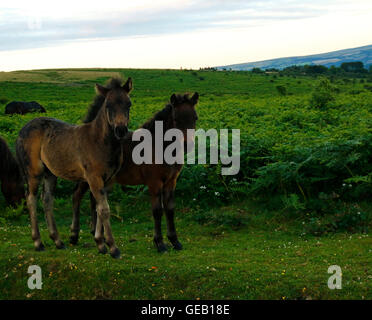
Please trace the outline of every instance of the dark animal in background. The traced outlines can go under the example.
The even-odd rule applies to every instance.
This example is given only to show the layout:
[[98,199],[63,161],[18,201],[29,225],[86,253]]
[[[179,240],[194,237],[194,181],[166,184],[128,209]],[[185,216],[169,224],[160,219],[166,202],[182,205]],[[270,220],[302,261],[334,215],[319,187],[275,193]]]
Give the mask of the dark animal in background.
[[115,243],[110,224],[110,211],[107,199],[107,189],[113,181],[115,175],[121,167],[123,158],[122,146],[123,140],[128,131],[129,112],[131,104],[129,93],[132,89],[132,81],[130,77],[125,84],[121,86],[121,80],[117,80],[114,87],[107,88],[100,85],[96,85],[97,92],[105,98],[96,118],[92,122],[81,125],[72,125],[56,119],[43,117],[34,119],[29,122],[21,129],[16,144],[16,150],[18,161],[27,182],[27,193],[26,198],[31,220],[32,236],[36,250],[44,250],[44,246],[41,240],[38,226],[36,209],[38,188],[42,178],[44,179],[43,192],[43,201],[45,214],[50,236],[58,249],[63,249],[64,245],[59,236],[53,215],[53,196],[56,185],[57,177],[72,181],[84,181],[88,184],[97,204],[98,219],[95,240],[100,253],[107,253],[105,241],[108,246],[112,257],[117,258],[121,255]]
[[8,205],[15,206],[18,204],[20,204],[25,195],[24,190],[24,186],[23,181],[18,164],[15,158],[12,154],[7,144],[4,139],[0,138],[0,172],[1,190],[3,194]]
[[[167,251],[167,247],[164,243],[161,228],[161,222],[163,211],[165,211],[167,226],[167,236],[175,250],[181,250],[182,246],[178,239],[174,222],[174,211],[175,205],[174,200],[176,183],[183,166],[179,164],[170,165],[166,164],[145,164],[137,165],[132,160],[132,152],[137,142],[132,141],[132,133],[131,131],[125,139],[123,147],[124,157],[124,161],[121,169],[115,177],[115,182],[122,185],[144,185],[148,186],[151,197],[152,209],[155,225],[154,236],[154,243],[159,252]],[[180,129],[183,133],[185,143],[194,143],[194,136],[187,136],[187,129],[195,129],[197,119],[198,119],[195,107],[198,102],[199,95],[196,93],[190,98],[188,94],[182,95],[172,95],[169,104],[163,109],[154,115],[154,117],[141,126],[152,133],[153,143],[155,142],[155,121],[159,121],[163,122],[164,134],[168,129],[175,128]],[[72,233],[70,240],[71,244],[76,244],[78,240],[79,230],[79,214],[80,203],[84,194],[88,189],[87,183],[79,183],[75,189],[73,200],[74,215],[71,229]],[[92,233],[96,230],[96,204],[94,199],[91,195]],[[88,114],[86,121],[91,121],[94,117],[94,111],[97,112],[97,105],[94,110],[93,107]],[[164,141],[164,149],[168,146]]]
[[30,102],[25,102],[13,101],[6,105],[5,110],[5,114],[24,114],[32,112],[37,112],[44,113],[46,112],[45,108],[38,103],[34,101]]

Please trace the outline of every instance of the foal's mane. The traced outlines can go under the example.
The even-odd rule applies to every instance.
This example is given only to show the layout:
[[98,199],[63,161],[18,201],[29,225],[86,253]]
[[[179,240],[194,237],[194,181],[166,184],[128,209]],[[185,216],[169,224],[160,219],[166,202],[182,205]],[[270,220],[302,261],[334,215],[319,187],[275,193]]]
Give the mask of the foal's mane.
[[11,152],[7,144],[4,139],[0,137],[0,178],[2,179],[6,177],[11,177],[13,181],[14,180],[18,181],[21,177],[19,167],[17,162],[15,158]]
[[[89,108],[86,116],[84,120],[83,121],[84,123],[88,123],[94,120],[95,119],[105,100],[105,98],[102,94],[98,93],[97,93],[92,103]],[[107,82],[105,87],[109,89],[117,89],[123,86],[123,82],[122,78],[118,77],[114,77],[110,79]]]
[[[166,121],[170,117],[172,113],[173,105],[169,102],[163,109],[154,114],[154,116],[150,119],[145,122],[141,127],[142,128],[149,130],[150,132],[154,132],[155,128],[155,121]],[[184,94],[177,94],[176,96],[176,100],[178,104],[187,103],[191,103],[191,101],[188,93]]]

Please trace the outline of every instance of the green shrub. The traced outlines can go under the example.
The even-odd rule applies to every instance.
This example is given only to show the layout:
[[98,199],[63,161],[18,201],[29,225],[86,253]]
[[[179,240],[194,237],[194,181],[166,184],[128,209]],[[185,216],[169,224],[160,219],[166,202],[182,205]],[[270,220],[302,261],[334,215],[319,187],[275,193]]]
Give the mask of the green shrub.
[[285,86],[279,85],[277,86],[276,87],[276,88],[279,94],[283,96],[285,96],[287,94],[287,90]]
[[328,106],[329,103],[335,100],[335,96],[334,95],[335,89],[327,78],[322,78],[315,87],[312,94],[310,101],[310,106],[315,108],[319,108],[323,109]]
[[349,232],[368,233],[371,220],[371,214],[363,210],[356,204],[350,204],[339,202],[333,207],[333,211],[329,214],[325,216],[313,215],[304,223],[304,231],[313,235],[319,236],[331,232]]
[[213,225],[218,226],[229,227],[233,229],[237,229],[245,226],[249,224],[250,220],[249,216],[248,216],[247,212],[239,209],[235,210],[216,210],[210,209],[212,210],[193,210],[191,216],[192,220],[196,221],[201,224],[206,225]]

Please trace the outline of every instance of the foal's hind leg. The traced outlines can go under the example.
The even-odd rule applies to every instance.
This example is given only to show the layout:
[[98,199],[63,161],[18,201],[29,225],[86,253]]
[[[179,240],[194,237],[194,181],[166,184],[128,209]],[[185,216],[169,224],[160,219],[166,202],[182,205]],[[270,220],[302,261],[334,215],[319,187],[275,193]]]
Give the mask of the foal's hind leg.
[[31,224],[32,234],[32,240],[34,241],[35,251],[41,251],[46,250],[41,240],[40,234],[38,226],[37,215],[37,198],[38,188],[41,180],[37,177],[28,177],[27,179],[28,189],[26,198],[27,204],[29,211]]
[[80,182],[75,187],[72,199],[73,199],[73,218],[70,230],[71,230],[70,243],[74,245],[78,243],[80,227],[80,207],[81,201],[86,191],[88,190],[89,186],[88,184],[84,182]]
[[65,247],[64,243],[60,239],[58,231],[56,225],[53,212],[54,196],[55,186],[56,188],[57,177],[53,175],[50,171],[46,169],[44,180],[44,184],[43,201],[45,215],[50,237],[55,243],[57,249],[64,249]]

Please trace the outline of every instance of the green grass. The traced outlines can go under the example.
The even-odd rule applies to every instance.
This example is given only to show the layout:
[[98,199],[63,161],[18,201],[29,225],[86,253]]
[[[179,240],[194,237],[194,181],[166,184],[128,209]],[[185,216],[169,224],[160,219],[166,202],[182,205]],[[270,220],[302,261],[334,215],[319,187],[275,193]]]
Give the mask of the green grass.
[[[116,261],[108,255],[103,256],[98,253],[88,227],[87,204],[83,206],[83,223],[80,243],[76,246],[68,246],[66,250],[57,250],[48,236],[45,223],[40,223],[42,238],[47,247],[45,252],[34,252],[26,215],[0,228],[1,249],[0,270],[1,299],[232,299],[371,299],[371,236],[364,234],[352,234],[341,233],[318,237],[304,234],[298,221],[287,222],[283,217],[255,211],[246,203],[239,203],[233,206],[211,209],[221,215],[228,211],[242,210],[250,220],[249,226],[233,229],[228,227],[196,223],[193,219],[197,209],[182,207],[178,212],[176,221],[180,238],[184,245],[184,250],[180,252],[172,250],[164,254],[157,253],[152,243],[152,231],[153,225],[147,196],[142,195],[138,201],[129,201],[125,207],[119,209],[125,213],[123,222],[113,218],[113,231],[118,245],[122,252],[122,258]],[[57,222],[63,240],[67,242],[69,234],[70,215],[71,205],[66,201],[60,200],[56,212]],[[27,287],[27,267],[34,264],[39,265],[43,273],[43,289],[30,291]],[[343,271],[343,290],[331,290],[327,288],[328,267],[332,265],[339,265]]]
[[[82,211],[82,233],[79,245],[59,252],[48,237],[41,206],[38,212],[45,252],[34,252],[27,214],[6,208],[0,195],[0,299],[371,299],[372,271],[371,238],[366,228],[356,233],[323,231],[318,238],[310,231],[322,223],[332,223],[337,213],[348,214],[343,205],[352,206],[351,222],[361,210],[366,219],[371,216],[371,206],[365,190],[370,190],[370,182],[354,182],[351,188],[342,187],[342,180],[369,174],[371,149],[368,143],[371,132],[372,93],[359,83],[346,83],[336,79],[338,91],[328,109],[311,108],[309,102],[316,79],[308,77],[277,77],[241,72],[214,72],[198,71],[110,69],[66,69],[0,73],[0,135],[6,138],[12,150],[19,130],[37,114],[7,116],[2,112],[7,100],[39,101],[47,110],[47,115],[72,123],[80,123],[94,95],[94,82],[104,83],[109,76],[120,74],[132,77],[134,82],[130,128],[135,129],[166,103],[173,92],[200,91],[200,102],[197,108],[200,128],[240,128],[243,148],[242,171],[237,181],[223,180],[216,169],[205,166],[186,166],[177,186],[176,224],[184,251],[158,254],[152,244],[153,225],[147,192],[139,187],[124,193],[117,187],[110,196],[113,232],[122,254],[121,260],[114,260],[108,255],[99,255],[89,231],[88,200],[84,200]],[[55,214],[62,239],[68,243],[73,183],[58,181]],[[43,272],[43,289],[31,291],[27,287],[27,267],[34,264],[39,265]],[[338,264],[343,270],[343,290],[331,290],[327,288],[328,268]],[[286,86],[286,96],[280,95],[276,86]],[[250,193],[252,185],[261,193]],[[310,202],[322,208],[310,208]],[[333,205],[336,198],[342,206]]]

